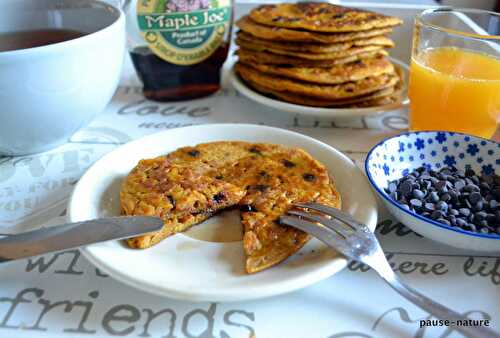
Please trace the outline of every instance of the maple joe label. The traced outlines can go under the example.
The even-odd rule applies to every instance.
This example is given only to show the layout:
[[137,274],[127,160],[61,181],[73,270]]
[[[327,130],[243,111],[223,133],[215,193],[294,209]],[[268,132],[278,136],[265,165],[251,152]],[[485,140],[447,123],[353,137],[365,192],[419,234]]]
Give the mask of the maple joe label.
[[181,65],[190,65],[198,63],[206,59],[216,51],[224,41],[224,36],[228,28],[232,13],[230,0],[138,0],[137,5],[138,24],[142,35],[151,50],[159,57],[171,63]]

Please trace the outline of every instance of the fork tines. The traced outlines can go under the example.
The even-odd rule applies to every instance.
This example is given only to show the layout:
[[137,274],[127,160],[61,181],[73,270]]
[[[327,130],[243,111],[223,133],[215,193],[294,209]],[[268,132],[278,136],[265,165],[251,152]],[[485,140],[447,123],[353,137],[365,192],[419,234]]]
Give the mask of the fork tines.
[[317,211],[318,211],[335,219],[342,222],[350,227],[354,230],[369,231],[368,227],[366,225],[362,224],[357,221],[350,215],[338,209],[328,206],[317,203],[310,202],[312,203],[297,203],[293,205],[297,207]]
[[283,224],[293,226],[309,233],[314,236],[318,235],[311,233],[310,228],[313,226],[324,228],[317,230],[323,233],[327,229],[332,230],[342,237],[345,238],[354,233],[360,231],[366,233],[370,232],[369,228],[355,220],[348,214],[332,207],[316,203],[298,203],[294,204],[295,208],[288,211],[286,216],[281,216],[279,221]]
[[342,253],[347,257],[353,259],[358,259],[362,255],[366,255],[370,253],[372,249],[377,247],[377,241],[374,235],[367,226],[356,221],[349,215],[335,208],[316,203],[295,203],[294,208],[288,211],[286,215],[280,217],[280,223],[297,228],[317,238],[326,244]]

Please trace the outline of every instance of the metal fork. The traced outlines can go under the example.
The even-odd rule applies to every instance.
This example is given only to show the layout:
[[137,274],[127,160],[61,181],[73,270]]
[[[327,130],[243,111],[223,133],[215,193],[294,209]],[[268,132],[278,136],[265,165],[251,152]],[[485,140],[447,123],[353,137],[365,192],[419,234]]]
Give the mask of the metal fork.
[[392,270],[378,241],[374,234],[367,226],[356,221],[349,215],[337,209],[317,203],[298,203],[294,206],[303,209],[309,209],[316,213],[307,212],[303,210],[295,209],[289,210],[286,216],[280,216],[280,223],[295,227],[317,238],[330,247],[338,251],[348,258],[366,264],[374,270],[395,290],[404,297],[435,317],[444,320],[449,320],[450,326],[468,337],[475,338],[499,338],[500,335],[486,327],[482,326],[477,327],[457,325],[458,321],[468,322],[468,318],[434,301],[402,282],[396,273]]

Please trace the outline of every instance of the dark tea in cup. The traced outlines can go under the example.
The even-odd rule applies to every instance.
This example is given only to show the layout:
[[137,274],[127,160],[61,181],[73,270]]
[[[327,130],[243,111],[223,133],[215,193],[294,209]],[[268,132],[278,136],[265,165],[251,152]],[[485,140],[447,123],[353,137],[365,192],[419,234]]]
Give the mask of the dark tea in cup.
[[0,33],[0,52],[39,47],[62,42],[78,38],[87,34],[85,33],[67,29],[43,29],[41,30],[12,32],[6,33]]

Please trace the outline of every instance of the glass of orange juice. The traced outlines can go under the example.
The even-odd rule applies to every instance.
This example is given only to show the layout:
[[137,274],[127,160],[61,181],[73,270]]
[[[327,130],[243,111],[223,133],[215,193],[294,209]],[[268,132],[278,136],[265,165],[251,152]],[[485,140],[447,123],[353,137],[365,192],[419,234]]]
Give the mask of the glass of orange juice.
[[500,14],[481,10],[438,8],[423,11],[415,20],[409,85],[410,113],[409,121],[411,130],[443,130],[461,132],[487,138],[492,138],[500,121]]

